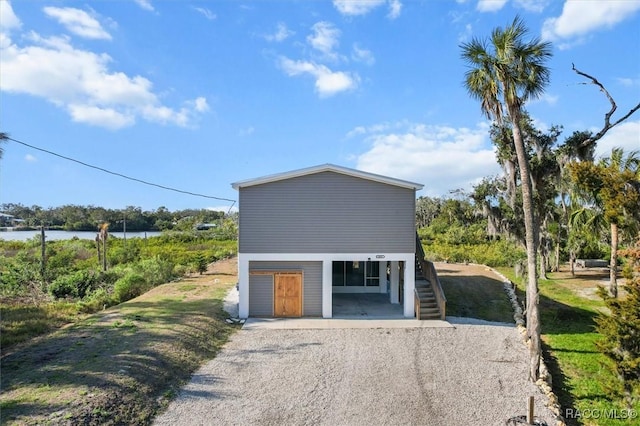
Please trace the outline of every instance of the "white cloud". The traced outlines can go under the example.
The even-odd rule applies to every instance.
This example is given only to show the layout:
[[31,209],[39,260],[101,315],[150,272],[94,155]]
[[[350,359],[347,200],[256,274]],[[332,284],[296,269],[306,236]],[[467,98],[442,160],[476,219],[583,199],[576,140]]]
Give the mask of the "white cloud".
[[281,57],[279,65],[288,76],[294,76],[308,74],[316,78],[315,89],[320,97],[329,97],[341,92],[355,89],[358,85],[360,80],[357,74],[340,71],[336,72],[323,65],[305,61],[295,61],[285,57]]
[[326,59],[336,59],[337,56],[334,50],[339,44],[339,38],[341,34],[340,30],[330,23],[325,21],[321,21],[313,25],[312,28],[313,33],[307,36],[307,42],[315,49],[322,53]]
[[358,62],[362,62],[368,65],[372,65],[375,63],[375,59],[371,51],[366,49],[360,48],[357,44],[353,44],[353,50],[351,56],[354,61]]
[[202,97],[199,97],[192,101],[188,101],[187,104],[188,105],[194,110],[198,112],[206,112],[210,109],[208,104],[206,98]]
[[515,0],[516,5],[526,10],[526,11],[538,13],[543,12],[547,5],[549,4],[550,0]]
[[217,19],[217,15],[207,8],[195,7],[192,8],[202,15],[207,19],[209,20],[213,20]]
[[400,16],[402,8],[402,4],[400,0],[333,0],[333,5],[338,11],[340,13],[347,16],[356,16],[365,15],[388,2],[389,10],[387,17],[390,19],[395,19]]
[[556,105],[558,101],[559,97],[558,95],[554,95],[547,93],[543,93],[543,94],[538,97],[538,98],[530,100],[529,102],[533,104],[538,103],[545,103],[549,105]]
[[627,153],[640,150],[640,120],[636,121],[626,121],[613,128],[601,139],[597,143],[595,154],[597,158],[610,156],[613,148],[619,147],[624,149],[625,153]]
[[0,0],[0,31],[9,31],[13,29],[18,29],[21,27],[21,23],[18,17],[14,14],[10,1]]
[[241,128],[238,134],[242,137],[246,137],[251,135],[255,132],[255,128],[253,126],[249,126],[249,127],[242,129]]
[[112,60],[109,55],[96,53],[75,48],[68,37],[54,37],[44,38],[32,31],[24,37],[30,44],[23,46],[15,45],[8,37],[4,37],[0,49],[0,72],[1,90],[12,93],[27,94],[45,99],[66,110],[74,121],[104,127],[110,129],[117,129],[134,124],[138,116],[149,121],[188,127],[195,117],[208,109],[206,99],[201,97],[189,102],[178,110],[163,105],[153,90],[152,82],[141,76],[129,76],[122,72],[113,71],[109,69]]
[[458,38],[458,42],[461,43],[468,41],[471,38],[473,29],[471,24],[466,24],[463,32],[459,33]]
[[542,32],[542,37],[546,40],[553,40],[584,36],[590,32],[602,28],[610,28],[625,19],[629,18],[640,9],[640,2],[636,1],[623,0],[591,1],[567,0],[564,5],[562,13],[559,17],[550,18],[544,21]]
[[[360,78],[357,73],[346,71],[334,71],[324,64],[328,62],[349,61],[346,57],[337,53],[335,49],[339,46],[339,39],[342,33],[331,22],[321,21],[314,24],[311,28],[311,32],[306,39],[307,43],[313,48],[313,52],[308,59],[295,60],[282,56],[278,58],[277,65],[289,76],[309,75],[315,78],[315,91],[321,97],[329,97],[341,92],[352,90],[358,87],[360,83]],[[370,52],[355,45],[352,54],[352,59],[368,63],[373,63],[373,56]]]
[[279,22],[276,29],[275,33],[266,35],[264,37],[267,41],[274,42],[281,42],[285,40],[289,37],[296,33],[292,32],[294,31],[289,30],[285,24],[281,22]]
[[57,20],[61,24],[67,28],[71,32],[79,36],[91,39],[100,39],[111,40],[111,35],[103,29],[99,21],[83,10],[67,7],[68,8],[46,7],[44,9],[46,15]]
[[501,10],[507,2],[509,0],[478,0],[476,9],[481,12],[495,12]]
[[333,0],[333,5],[341,14],[346,15],[354,16],[359,15],[364,15],[368,13],[372,10],[384,4],[387,0]]
[[386,123],[370,128],[359,127],[350,132],[350,136],[365,135],[364,140],[369,146],[367,151],[357,156],[357,168],[369,172],[392,176],[425,184],[425,194],[431,196],[446,195],[448,191],[460,188],[471,189],[472,185],[479,183],[483,177],[496,175],[501,173],[495,154],[488,137],[487,124],[480,124],[474,129],[427,125],[402,122],[393,124]]
[[391,19],[395,19],[399,17],[402,9],[402,3],[398,0],[390,0],[389,3],[389,12],[387,16]]
[[640,78],[624,78],[622,77],[617,79],[620,84],[626,87],[629,87],[640,86]]
[[30,154],[26,154],[28,155],[25,155],[25,161],[30,162],[36,162],[38,161],[36,157]]
[[91,105],[70,104],[66,107],[74,122],[89,124],[110,129],[115,130],[132,125],[135,121],[135,115],[128,113],[122,113],[117,111],[112,108],[103,108]]
[[134,0],[136,4],[137,4],[142,8],[149,11],[153,11],[155,10],[150,0]]

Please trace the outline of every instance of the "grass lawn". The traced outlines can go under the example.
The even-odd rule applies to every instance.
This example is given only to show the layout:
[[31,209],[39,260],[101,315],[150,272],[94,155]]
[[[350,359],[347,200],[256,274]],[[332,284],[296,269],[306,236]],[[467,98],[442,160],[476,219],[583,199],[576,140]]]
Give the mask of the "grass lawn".
[[62,301],[42,303],[35,305],[29,301],[19,300],[2,300],[0,304],[0,347],[5,349],[38,336],[48,333],[70,323],[87,316],[82,314],[77,303]]
[[214,357],[236,327],[226,323],[227,314],[222,310],[222,299],[236,281],[234,260],[219,262],[206,274],[159,286],[142,296],[94,315],[88,316],[56,331],[4,349],[1,361],[2,378],[0,398],[1,424],[149,424],[156,413],[163,409],[179,388],[203,362]]
[[[610,398],[608,390],[614,379],[608,360],[597,350],[596,345],[599,336],[595,331],[595,319],[600,312],[605,312],[605,304],[595,293],[597,285],[606,285],[609,271],[577,269],[575,278],[567,271],[549,274],[548,280],[539,280],[540,300],[540,313],[543,345],[554,382],[553,387],[564,409],[568,425],[596,425],[611,426],[640,424],[640,419],[619,418],[629,414],[620,398]],[[513,271],[507,268],[497,268],[505,275],[517,283],[519,300],[524,300],[524,285],[515,279]],[[584,413],[581,419],[570,418],[567,408]],[[640,403],[634,407],[635,413],[640,414]]]

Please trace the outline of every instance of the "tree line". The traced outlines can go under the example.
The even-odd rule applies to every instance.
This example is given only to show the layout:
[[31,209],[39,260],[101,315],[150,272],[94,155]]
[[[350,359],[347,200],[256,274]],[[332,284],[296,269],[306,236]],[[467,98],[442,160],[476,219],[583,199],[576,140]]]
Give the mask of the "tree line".
[[201,223],[217,223],[228,217],[224,212],[205,209],[188,209],[172,211],[163,206],[151,211],[144,211],[139,207],[129,206],[124,209],[109,209],[94,206],[68,205],[57,207],[44,208],[34,205],[30,207],[14,203],[0,204],[0,212],[14,216],[22,220],[21,227],[34,229],[43,226],[53,229],[72,231],[98,231],[102,224],[109,223],[109,232],[121,232],[125,230],[133,232],[174,230],[189,230]]

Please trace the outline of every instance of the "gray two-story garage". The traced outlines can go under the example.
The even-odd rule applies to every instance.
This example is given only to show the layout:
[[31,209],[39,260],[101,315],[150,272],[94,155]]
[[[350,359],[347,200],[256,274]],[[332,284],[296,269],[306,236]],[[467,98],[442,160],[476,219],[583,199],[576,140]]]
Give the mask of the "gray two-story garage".
[[238,265],[240,317],[333,317],[332,298],[334,293],[380,293],[388,295],[389,303],[403,303],[404,317],[414,317],[414,299],[403,295],[413,295],[415,283],[415,254],[416,246],[415,209],[416,191],[422,188],[420,184],[327,164],[234,183],[232,187],[239,191],[239,242]]

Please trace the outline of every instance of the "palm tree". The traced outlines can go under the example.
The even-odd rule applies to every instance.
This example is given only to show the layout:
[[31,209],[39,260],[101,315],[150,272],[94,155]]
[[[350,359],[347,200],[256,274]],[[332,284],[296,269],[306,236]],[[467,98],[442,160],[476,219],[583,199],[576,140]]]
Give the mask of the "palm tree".
[[610,157],[601,159],[597,164],[590,162],[573,163],[569,167],[572,180],[582,198],[590,205],[578,211],[573,215],[582,214],[583,211],[591,211],[590,221],[594,223],[599,220],[609,225],[610,231],[610,273],[609,292],[612,297],[617,297],[617,256],[620,227],[633,228],[637,226],[640,213],[638,207],[640,203],[640,157],[638,151],[631,151],[626,157],[622,148],[614,148]]
[[537,255],[537,236],[529,162],[523,139],[521,123],[525,103],[540,96],[549,81],[550,71],[544,64],[551,55],[551,45],[536,38],[530,41],[523,40],[528,31],[521,19],[517,16],[508,27],[494,29],[489,40],[474,39],[461,45],[463,58],[469,67],[465,77],[465,85],[471,96],[480,101],[482,110],[488,118],[501,124],[505,113],[511,125],[519,169],[522,188],[528,280],[527,285],[527,334],[530,341],[530,356],[529,379],[535,382],[539,377],[541,351],[539,313],[538,308],[538,286],[536,273]]

